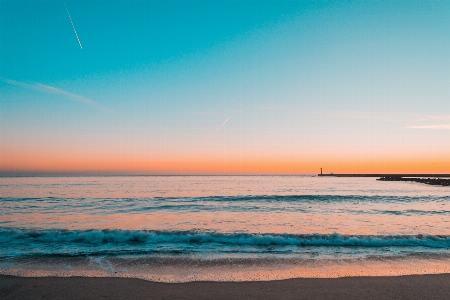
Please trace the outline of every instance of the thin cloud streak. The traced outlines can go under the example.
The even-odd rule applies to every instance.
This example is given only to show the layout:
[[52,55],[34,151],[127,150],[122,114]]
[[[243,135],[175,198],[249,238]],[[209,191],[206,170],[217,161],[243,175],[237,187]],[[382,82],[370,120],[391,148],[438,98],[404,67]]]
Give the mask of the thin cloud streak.
[[441,114],[443,115],[430,115],[426,116],[426,119],[437,120],[450,120],[450,115],[445,115]]
[[12,85],[17,86],[28,89],[52,94],[57,94],[65,96],[69,99],[73,101],[80,102],[87,105],[94,107],[105,112],[112,113],[110,109],[104,107],[92,100],[79,95],[68,92],[58,88],[46,85],[40,84],[41,83],[30,84],[0,77],[1,80],[6,83]]
[[445,124],[442,124],[438,125],[420,125],[408,126],[404,128],[413,129],[435,129],[433,130],[439,129],[450,130],[450,125]]
[[378,112],[356,111],[334,111],[332,112],[327,112],[315,113],[311,115],[315,118],[328,119],[347,119],[351,120],[356,119],[364,120],[383,121],[423,121],[438,120],[443,121],[450,120],[450,115],[446,114],[430,115],[421,114],[417,113],[403,112]]
[[228,119],[227,119],[213,132],[203,141],[202,145],[213,135],[228,121],[231,117],[232,116],[228,117]]
[[426,119],[424,115],[419,114],[415,113],[401,112],[379,112],[357,111],[330,111],[326,112],[323,112],[311,114],[316,118],[327,119],[346,119],[353,120],[358,119],[362,120],[383,121],[413,120],[417,120]]

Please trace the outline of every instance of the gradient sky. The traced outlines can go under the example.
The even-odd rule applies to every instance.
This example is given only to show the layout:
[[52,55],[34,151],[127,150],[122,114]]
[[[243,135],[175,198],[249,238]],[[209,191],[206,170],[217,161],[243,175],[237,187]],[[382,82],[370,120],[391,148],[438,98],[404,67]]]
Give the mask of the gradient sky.
[[[112,1],[44,1],[0,0],[0,174],[86,173],[107,174],[295,174],[318,173],[321,166],[327,172],[435,172],[450,173],[450,1]],[[66,10],[66,5],[81,43],[81,49]]]

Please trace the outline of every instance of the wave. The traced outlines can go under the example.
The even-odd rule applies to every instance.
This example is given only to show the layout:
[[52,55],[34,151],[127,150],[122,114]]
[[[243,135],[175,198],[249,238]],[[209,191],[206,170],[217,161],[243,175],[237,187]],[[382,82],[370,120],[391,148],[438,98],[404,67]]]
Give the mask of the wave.
[[80,245],[86,246],[129,245],[156,245],[160,244],[183,245],[194,245],[215,244],[238,247],[252,246],[256,247],[279,246],[289,246],[306,247],[310,246],[331,247],[415,247],[442,248],[450,248],[450,236],[446,235],[346,235],[337,233],[329,234],[264,234],[230,233],[184,231],[109,230],[37,230],[10,228],[0,228],[0,243],[5,247],[21,244]]
[[404,202],[427,201],[450,201],[450,196],[392,196],[370,195],[333,195],[335,194],[325,195],[322,194],[318,195],[310,194],[294,195],[266,195],[245,195],[223,196],[203,196],[181,197],[172,197],[116,198],[66,198],[52,197],[36,198],[32,197],[26,198],[22,198],[0,197],[0,202],[42,201],[80,201],[91,200],[115,202],[116,201],[124,202],[145,201],[153,200],[153,201],[176,202],[202,202],[206,201],[215,202],[247,202],[258,201],[275,202],[307,202],[311,201],[318,202],[345,202],[349,201],[354,202]]

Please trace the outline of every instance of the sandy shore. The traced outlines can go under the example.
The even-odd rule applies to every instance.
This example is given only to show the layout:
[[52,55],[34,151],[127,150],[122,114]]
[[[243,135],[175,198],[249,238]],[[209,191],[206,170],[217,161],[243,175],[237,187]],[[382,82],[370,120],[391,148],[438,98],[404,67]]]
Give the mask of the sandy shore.
[[333,279],[309,279],[305,278],[262,282],[201,282],[179,283],[158,283],[137,279],[115,278],[58,277],[28,277],[0,276],[0,299],[147,299],[289,299],[450,299],[450,274],[440,274],[438,275],[418,275],[391,277],[349,277]]

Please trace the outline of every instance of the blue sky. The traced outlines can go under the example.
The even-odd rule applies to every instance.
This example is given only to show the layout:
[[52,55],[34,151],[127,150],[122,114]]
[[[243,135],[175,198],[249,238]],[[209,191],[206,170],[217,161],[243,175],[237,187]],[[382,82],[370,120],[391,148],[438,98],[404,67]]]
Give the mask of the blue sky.
[[[298,173],[312,172],[312,167],[324,161],[331,165],[338,161],[352,162],[355,170],[365,169],[357,164],[369,161],[390,164],[399,159],[414,161],[430,157],[429,170],[443,171],[450,166],[444,155],[450,151],[450,5],[447,1],[72,1],[65,2],[82,45],[80,49],[63,1],[2,1],[0,12],[0,41],[1,151],[4,158],[0,166],[2,170],[27,170],[21,161],[44,160],[55,156],[61,169],[75,159],[81,166],[102,156],[146,164],[148,173],[164,172],[151,166],[154,160],[180,161],[204,159],[205,164],[211,166],[216,162],[238,165],[250,160],[261,163],[287,161],[297,162]],[[184,173],[174,167],[167,173]],[[41,170],[56,169],[41,164]],[[212,173],[221,171],[210,166]],[[251,170],[234,169],[237,173]]]

